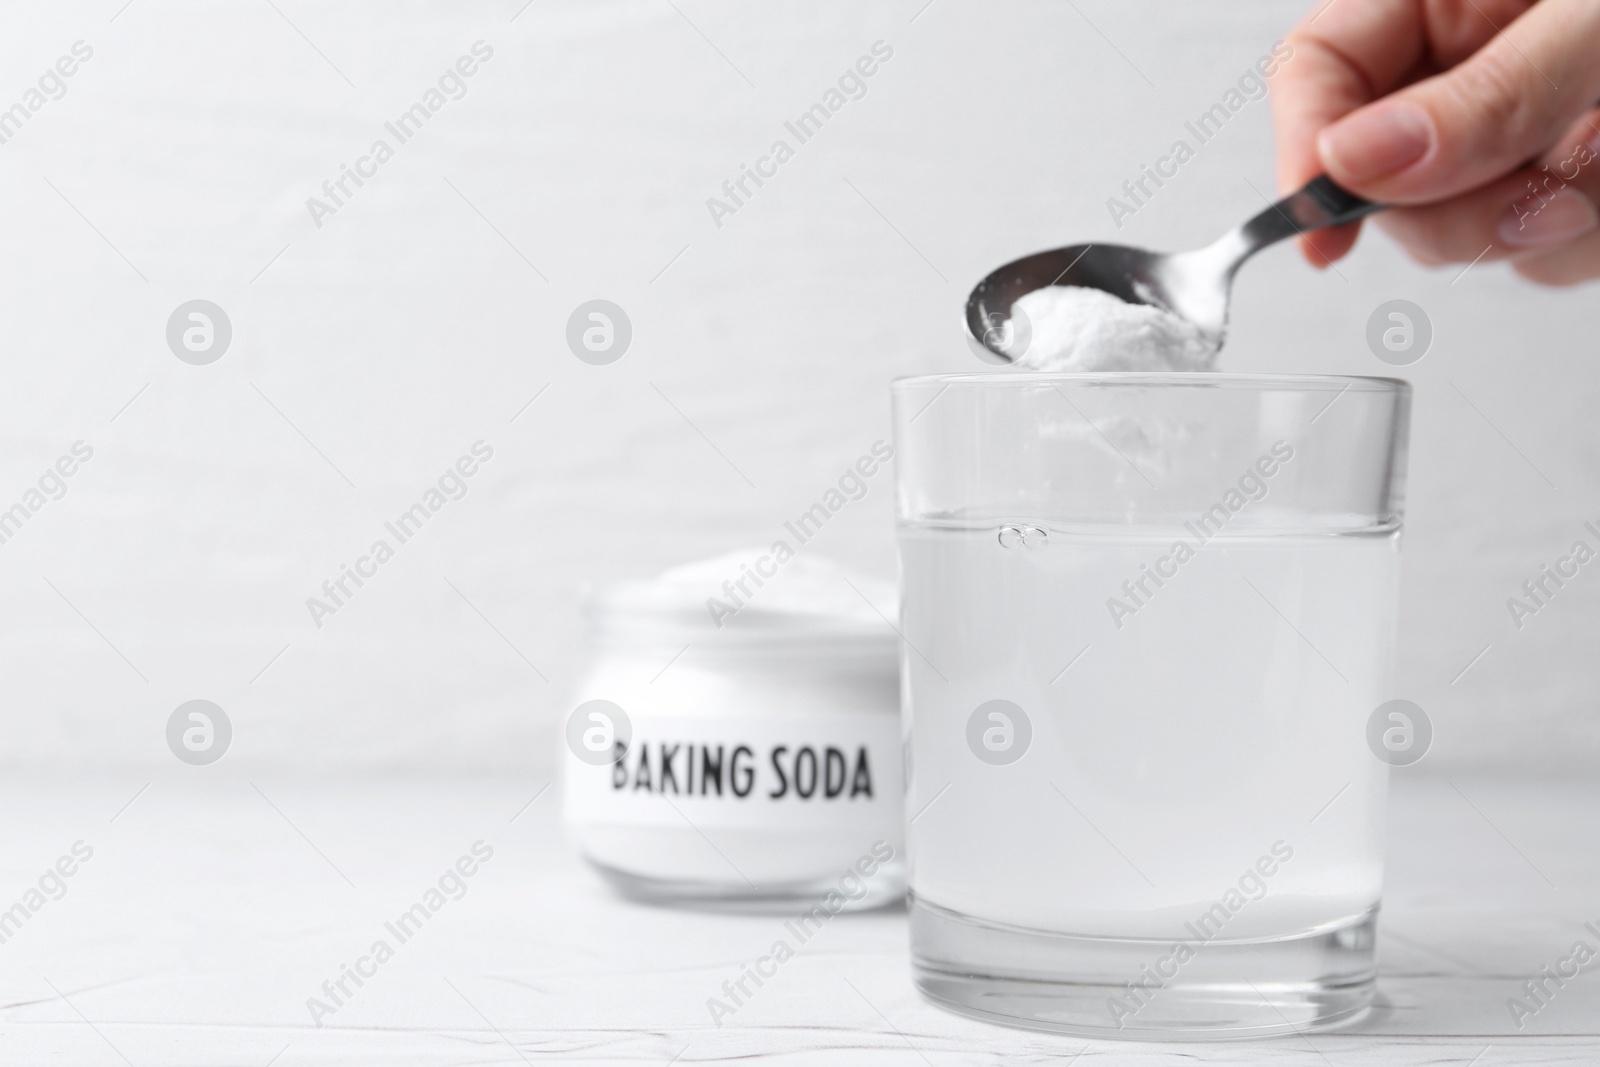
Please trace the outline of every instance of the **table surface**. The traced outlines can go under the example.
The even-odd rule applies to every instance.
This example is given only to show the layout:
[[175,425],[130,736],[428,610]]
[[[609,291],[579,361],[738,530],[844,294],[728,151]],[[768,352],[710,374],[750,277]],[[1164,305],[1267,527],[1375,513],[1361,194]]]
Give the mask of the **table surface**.
[[[1396,776],[1389,827],[1388,883],[1380,930],[1380,1008],[1350,1030],[1246,1043],[1195,1045],[1088,1041],[994,1027],[948,1014],[922,1002],[910,983],[904,910],[837,916],[720,1028],[712,1023],[705,1002],[780,936],[784,916],[736,916],[656,909],[616,900],[576,857],[560,833],[555,791],[534,780],[234,780],[199,770],[157,781],[12,779],[2,784],[0,910],[22,901],[32,913],[0,946],[0,1064],[201,1065],[623,1063],[711,1062],[945,1064],[998,1062],[1408,1064],[1593,1064],[1600,1061],[1600,979],[1581,969],[1519,1027],[1507,1006],[1529,976],[1571,954],[1575,941],[1600,942],[1583,924],[1600,924],[1600,783]],[[480,840],[494,854],[423,927],[399,944],[386,927]],[[315,1026],[307,1002],[381,937],[397,946],[353,994]],[[93,854],[45,895],[25,896],[73,846]]]

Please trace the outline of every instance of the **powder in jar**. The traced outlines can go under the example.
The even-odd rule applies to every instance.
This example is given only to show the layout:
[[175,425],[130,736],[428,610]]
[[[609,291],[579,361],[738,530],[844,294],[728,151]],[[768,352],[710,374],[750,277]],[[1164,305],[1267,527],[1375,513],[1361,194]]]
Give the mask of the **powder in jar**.
[[[626,896],[649,901],[739,906],[825,901],[832,911],[897,901],[903,892],[902,763],[899,719],[898,636],[885,620],[895,615],[893,587],[849,573],[810,552],[774,557],[768,549],[748,549],[605,589],[590,602],[592,663],[572,702],[565,733],[564,816],[570,836],[593,866]],[[750,594],[730,599],[729,584]]]

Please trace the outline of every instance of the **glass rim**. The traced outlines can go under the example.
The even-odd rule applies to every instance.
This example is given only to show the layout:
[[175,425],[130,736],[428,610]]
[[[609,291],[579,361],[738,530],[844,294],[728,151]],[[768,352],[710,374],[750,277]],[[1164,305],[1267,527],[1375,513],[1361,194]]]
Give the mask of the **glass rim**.
[[1270,374],[1207,371],[1023,372],[979,372],[905,376],[891,380],[891,387],[896,393],[922,387],[981,386],[987,388],[1014,387],[1044,384],[1064,384],[1110,386],[1145,386],[1163,384],[1185,387],[1274,390],[1306,392],[1356,390],[1375,393],[1405,394],[1411,392],[1411,383],[1404,379],[1382,376],[1299,374]]

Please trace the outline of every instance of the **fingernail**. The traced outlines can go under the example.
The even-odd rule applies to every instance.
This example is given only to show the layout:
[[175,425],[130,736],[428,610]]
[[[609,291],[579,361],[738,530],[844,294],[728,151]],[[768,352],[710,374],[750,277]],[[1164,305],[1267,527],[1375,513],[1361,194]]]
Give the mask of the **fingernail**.
[[1361,109],[1322,131],[1318,138],[1319,152],[1324,162],[1338,177],[1357,182],[1372,180],[1395,173],[1425,157],[1435,143],[1435,130],[1431,116],[1419,106],[1405,101],[1385,101]]
[[1520,248],[1540,248],[1564,243],[1595,228],[1600,222],[1600,213],[1589,199],[1575,189],[1564,187],[1542,201],[1537,195],[1525,194],[1507,208],[1500,218],[1497,228],[1500,239],[1508,245]]

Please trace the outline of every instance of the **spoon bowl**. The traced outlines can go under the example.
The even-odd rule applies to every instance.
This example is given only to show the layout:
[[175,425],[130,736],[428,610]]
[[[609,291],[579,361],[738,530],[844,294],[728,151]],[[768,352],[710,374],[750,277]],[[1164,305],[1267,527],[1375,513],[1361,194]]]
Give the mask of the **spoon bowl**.
[[1026,331],[1013,321],[1014,304],[1028,293],[1055,285],[1103,290],[1129,303],[1155,306],[1189,321],[1213,347],[1220,347],[1225,337],[1231,282],[1238,269],[1252,254],[1285,238],[1321,228],[1353,222],[1382,207],[1342,189],[1322,175],[1203,249],[1167,255],[1122,245],[1076,245],[1035,253],[1007,264],[990,273],[971,291],[966,308],[966,326],[973,339],[1001,363],[1014,363],[1026,352]]

